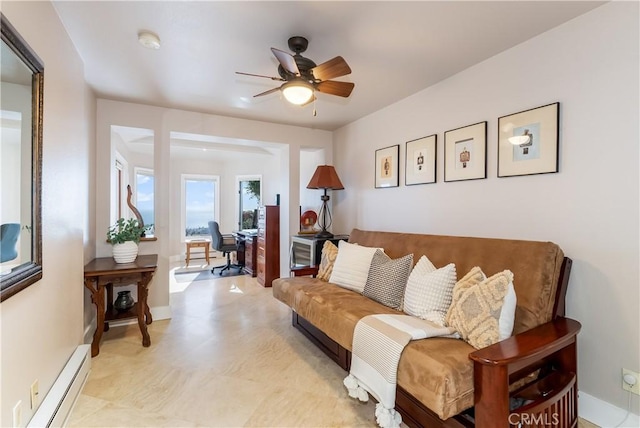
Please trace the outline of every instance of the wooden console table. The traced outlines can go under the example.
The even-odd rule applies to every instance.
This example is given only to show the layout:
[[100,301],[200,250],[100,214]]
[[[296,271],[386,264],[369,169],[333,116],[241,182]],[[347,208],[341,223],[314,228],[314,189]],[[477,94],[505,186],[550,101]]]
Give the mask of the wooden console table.
[[[91,357],[98,355],[100,342],[104,331],[108,331],[110,321],[132,318],[137,318],[142,335],[142,343],[144,347],[150,347],[150,337],[147,330],[147,325],[153,323],[149,307],[147,303],[148,291],[148,286],[157,267],[157,255],[140,255],[131,263],[117,264],[112,257],[96,258],[84,266],[84,285],[91,293],[92,301],[95,305],[97,310],[97,323],[91,347]],[[137,284],[137,290],[138,300],[130,310],[122,313],[115,310],[113,306],[113,286],[124,286]],[[105,288],[106,290],[106,310],[105,307]]]

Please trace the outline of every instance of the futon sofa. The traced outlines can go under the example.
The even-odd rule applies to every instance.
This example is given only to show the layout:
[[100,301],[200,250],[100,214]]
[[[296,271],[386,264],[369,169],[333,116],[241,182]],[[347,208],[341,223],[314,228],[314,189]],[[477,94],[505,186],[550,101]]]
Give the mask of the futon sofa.
[[[478,350],[463,340],[439,337],[411,341],[402,352],[397,372],[396,408],[408,426],[487,427],[501,427],[516,426],[532,415],[540,422],[570,427],[577,421],[577,392],[576,341],[580,326],[579,322],[564,317],[566,291],[572,262],[555,243],[545,242],[354,230],[350,233],[349,242],[363,246],[382,248],[392,260],[412,253],[415,264],[424,254],[437,268],[455,262],[458,279],[477,265],[489,275],[507,269],[513,272],[517,303],[513,333],[510,338]],[[309,275],[281,278],[273,281],[273,296],[292,308],[292,324],[311,340],[344,369],[349,371],[354,330],[359,320],[367,315],[401,313],[360,294]],[[312,267],[299,271],[306,274],[316,273]]]

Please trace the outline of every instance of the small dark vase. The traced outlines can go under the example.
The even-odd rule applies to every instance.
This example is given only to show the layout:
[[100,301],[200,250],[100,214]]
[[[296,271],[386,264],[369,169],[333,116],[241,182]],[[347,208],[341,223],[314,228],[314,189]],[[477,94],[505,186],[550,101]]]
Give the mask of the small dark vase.
[[114,308],[119,312],[125,312],[129,310],[133,307],[135,303],[129,291],[122,291],[117,293],[118,295],[114,303]]

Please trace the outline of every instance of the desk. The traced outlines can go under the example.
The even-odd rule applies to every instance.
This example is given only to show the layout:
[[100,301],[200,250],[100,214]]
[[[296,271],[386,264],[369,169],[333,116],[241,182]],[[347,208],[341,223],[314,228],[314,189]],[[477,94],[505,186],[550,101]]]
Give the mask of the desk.
[[[139,327],[142,334],[142,344],[145,348],[150,346],[150,338],[146,325],[151,324],[152,319],[149,307],[147,303],[148,291],[148,286],[157,267],[157,255],[140,255],[131,263],[118,264],[112,257],[96,258],[84,266],[84,285],[91,293],[92,302],[95,304],[97,312],[97,321],[91,348],[92,357],[98,355],[100,342],[104,331],[108,331],[109,327],[108,322],[130,318],[137,318]],[[113,307],[113,287],[130,285],[137,284],[137,290],[138,300],[131,310],[123,313],[116,311]],[[107,304],[105,308],[105,288]]]
[[189,266],[191,251],[192,248],[197,248],[201,247],[204,248],[205,256],[207,264],[208,266],[210,263],[210,257],[209,253],[210,247],[210,242],[207,240],[194,240],[190,241],[186,241],[186,267]]
[[239,243],[237,253],[238,263],[244,266],[244,271],[253,277],[257,277],[257,268],[256,264],[257,256],[257,229],[234,231],[233,233]]

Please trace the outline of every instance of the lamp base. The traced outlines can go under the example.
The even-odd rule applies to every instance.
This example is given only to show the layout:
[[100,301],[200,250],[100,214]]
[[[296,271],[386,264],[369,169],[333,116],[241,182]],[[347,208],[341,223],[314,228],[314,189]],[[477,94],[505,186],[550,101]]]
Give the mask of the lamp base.
[[329,239],[334,237],[334,236],[331,232],[324,230],[322,231],[321,231],[314,236],[317,238],[322,238]]

